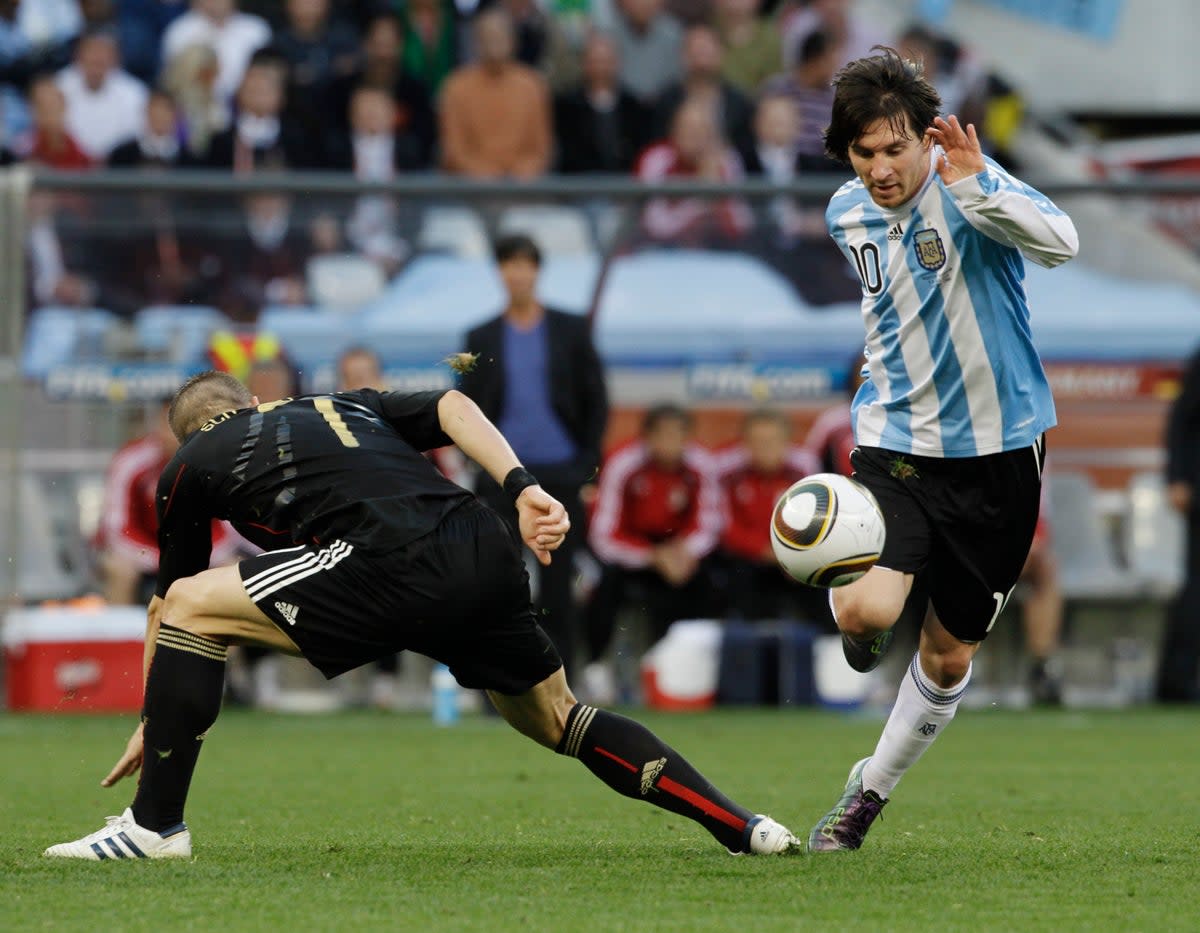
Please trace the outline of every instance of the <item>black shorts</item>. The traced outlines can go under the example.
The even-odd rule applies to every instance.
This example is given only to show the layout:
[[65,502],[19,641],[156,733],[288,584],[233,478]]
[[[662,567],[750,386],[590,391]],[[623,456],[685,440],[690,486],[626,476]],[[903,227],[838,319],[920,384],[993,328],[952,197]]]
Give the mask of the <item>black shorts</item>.
[[1028,554],[1038,519],[1045,448],[1044,435],[1031,447],[985,456],[962,458],[937,458],[903,454],[880,448],[858,447],[850,454],[855,478],[875,494],[886,520],[887,536],[878,566],[915,575],[914,593],[927,594],[941,623],[957,639],[970,643],[982,641],[991,629],[1017,581]]
[[247,594],[269,618],[296,643],[305,658],[329,678],[401,650],[413,650],[448,665],[462,686],[520,695],[562,666],[556,649],[536,622],[518,538],[495,512],[473,499],[451,512],[433,532],[394,551],[374,554],[343,541],[270,552],[240,562],[239,571]]

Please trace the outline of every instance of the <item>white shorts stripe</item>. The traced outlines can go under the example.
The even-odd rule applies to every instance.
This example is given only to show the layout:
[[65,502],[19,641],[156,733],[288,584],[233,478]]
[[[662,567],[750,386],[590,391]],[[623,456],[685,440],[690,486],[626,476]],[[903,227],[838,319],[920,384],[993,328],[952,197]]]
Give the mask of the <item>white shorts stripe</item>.
[[[247,586],[253,585],[263,578],[276,572],[283,567],[305,560],[312,556],[306,545],[302,545],[295,548],[285,549],[288,551],[304,551],[306,552],[281,564],[278,564],[258,573],[244,581]],[[285,553],[285,551],[274,551],[262,556],[274,555],[281,553]]]
[[256,601],[260,601],[270,596],[277,591],[322,571],[330,569],[340,561],[335,560],[327,565],[317,565],[298,572],[289,577],[275,581],[257,595]]
[[247,594],[253,601],[257,602],[284,586],[312,573],[331,568],[352,552],[353,546],[345,542],[339,541],[316,553],[309,553],[263,572],[246,581],[244,585]]
[[248,594],[254,599],[254,590],[267,585],[280,576],[286,575],[310,565],[317,560],[318,554],[308,553],[303,556],[276,566],[269,569],[244,582],[244,586]]

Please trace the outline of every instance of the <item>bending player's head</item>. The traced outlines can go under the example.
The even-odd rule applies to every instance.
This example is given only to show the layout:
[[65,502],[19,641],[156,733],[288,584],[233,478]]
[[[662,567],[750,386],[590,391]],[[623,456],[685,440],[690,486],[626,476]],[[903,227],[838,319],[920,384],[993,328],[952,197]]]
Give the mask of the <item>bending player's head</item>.
[[216,371],[206,371],[190,378],[181,386],[171,403],[168,412],[168,419],[172,430],[181,443],[213,417],[225,411],[237,410],[248,407],[252,401],[251,392],[237,379],[228,373]]
[[930,144],[925,132],[940,111],[941,101],[938,93],[925,77],[921,65],[904,59],[894,49],[877,47],[881,54],[856,60],[841,70],[834,79],[835,93],[830,123],[824,134],[825,151],[832,158],[851,165],[877,204],[896,208],[919,190],[930,169],[927,153]]

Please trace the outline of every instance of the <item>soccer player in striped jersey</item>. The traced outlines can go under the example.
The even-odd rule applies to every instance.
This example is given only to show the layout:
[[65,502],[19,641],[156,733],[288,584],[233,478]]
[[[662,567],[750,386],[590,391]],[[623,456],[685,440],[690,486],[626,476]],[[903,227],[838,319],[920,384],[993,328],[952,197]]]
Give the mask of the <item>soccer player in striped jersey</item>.
[[1023,567],[1037,523],[1045,432],[1056,423],[1051,392],[1033,343],[1023,283],[1025,258],[1048,268],[1074,257],[1079,244],[1073,224],[1052,202],[984,156],[974,127],[939,115],[940,99],[919,68],[889,49],[851,63],[835,78],[835,98],[825,140],[827,155],[850,165],[856,177],[833,194],[826,215],[829,232],[861,278],[868,378],[853,399],[854,476],[874,493],[887,517],[887,541],[878,563],[859,581],[830,593],[848,664],[863,673],[876,667],[892,638],[892,629],[906,609],[923,617],[918,651],[908,666],[894,707],[873,754],[853,766],[842,798],[810,833],[810,850],[857,849],[900,779],[950,722],[969,681],[972,657],[998,617]]
[[[262,403],[229,374],[210,372],[191,378],[177,393],[168,416],[181,445],[158,485],[160,560],[156,594],[148,608],[143,719],[103,786],[142,769],[132,806],[95,833],[46,849],[46,856],[96,860],[191,856],[191,835],[183,821],[184,803],[204,738],[219,713],[228,644],[261,644],[302,656],[329,678],[400,650],[413,649],[446,664],[464,687],[487,690],[499,713],[521,733],[562,755],[576,758],[615,791],[691,818],[733,853],[776,854],[801,849],[785,826],[733,803],[650,731],[630,719],[575,701],[554,646],[535,620],[520,540],[547,566],[571,525],[563,505],[545,492],[474,403],[458,391],[399,394],[370,389]],[[493,511],[440,473],[420,452],[454,444],[478,463],[515,501],[519,536]],[[213,518],[225,518],[267,552],[228,567],[207,571]]]

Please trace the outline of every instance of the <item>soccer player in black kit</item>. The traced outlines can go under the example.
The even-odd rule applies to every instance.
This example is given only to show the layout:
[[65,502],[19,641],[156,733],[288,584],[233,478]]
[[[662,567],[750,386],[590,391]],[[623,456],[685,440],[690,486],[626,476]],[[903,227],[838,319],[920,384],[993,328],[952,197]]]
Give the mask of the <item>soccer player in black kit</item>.
[[[563,755],[577,758],[612,789],[695,820],[733,853],[775,854],[801,850],[793,834],[771,818],[749,812],[721,794],[675,751],[633,720],[577,702],[568,688],[557,651],[535,621],[518,538],[497,514],[439,474],[420,452],[455,443],[515,499],[520,539],[546,565],[570,528],[565,510],[524,470],[500,433],[467,397],[456,391],[403,394],[364,390],[261,403],[229,374],[208,372],[185,382],[172,403],[169,420],[182,445],[158,484],[161,560],[156,593],[148,608],[145,697],[141,723],[103,785],[109,786],[142,768],[133,804],[98,832],[45,850],[47,856],[97,860],[191,856],[191,835],[183,821],[184,803],[204,737],[219,715],[227,645],[257,643],[302,656],[330,678],[399,650],[414,650],[448,665],[463,687],[486,689],[500,714],[521,733]],[[233,566],[208,570],[211,518],[223,518],[268,552]]]

